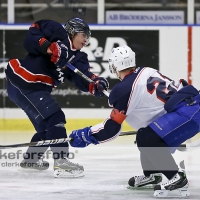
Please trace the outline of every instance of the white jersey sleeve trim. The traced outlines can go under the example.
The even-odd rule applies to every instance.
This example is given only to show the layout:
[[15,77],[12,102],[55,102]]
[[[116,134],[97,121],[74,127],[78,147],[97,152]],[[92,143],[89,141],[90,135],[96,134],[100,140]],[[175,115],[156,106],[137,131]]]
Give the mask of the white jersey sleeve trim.
[[[104,129],[104,126],[106,122],[110,119],[112,118],[109,117],[105,119],[104,122],[98,124],[91,127],[92,134],[95,134]],[[112,137],[106,140],[100,141],[99,142],[99,143],[103,143],[111,141],[118,137],[121,132],[121,128],[119,131],[120,132],[118,132]],[[122,126],[121,127],[122,129]]]

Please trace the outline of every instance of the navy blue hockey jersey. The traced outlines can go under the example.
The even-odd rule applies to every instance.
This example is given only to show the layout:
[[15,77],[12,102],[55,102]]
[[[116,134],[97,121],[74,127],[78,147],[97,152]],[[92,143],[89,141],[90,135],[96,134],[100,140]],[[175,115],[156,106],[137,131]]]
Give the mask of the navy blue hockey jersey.
[[58,40],[62,42],[67,46],[68,50],[68,62],[71,62],[74,66],[90,78],[94,75],[89,70],[90,68],[87,57],[87,54],[78,50],[74,49],[71,41],[66,30],[64,29],[62,25],[54,21],[50,20],[40,20],[31,25],[24,41],[24,46],[28,53],[26,57],[23,60],[13,59],[9,61],[7,68],[5,71],[7,78],[11,80],[14,84],[20,88],[32,90],[46,90],[51,91],[53,87],[56,87],[67,79],[75,84],[79,89],[83,91],[88,92],[88,83],[83,78],[76,74],[68,68],[62,68],[64,69],[57,68],[51,60],[51,55],[48,55],[46,51],[48,46],[47,45]]

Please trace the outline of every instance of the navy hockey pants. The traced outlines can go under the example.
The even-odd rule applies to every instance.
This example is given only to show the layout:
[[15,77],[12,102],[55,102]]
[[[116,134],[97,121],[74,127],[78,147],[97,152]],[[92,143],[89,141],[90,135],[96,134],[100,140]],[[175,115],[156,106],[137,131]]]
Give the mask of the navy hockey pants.
[[[7,80],[7,90],[9,98],[25,112],[35,128],[35,130],[38,132],[32,137],[31,142],[41,140],[48,140],[60,138],[67,138],[66,130],[64,124],[66,123],[64,114],[61,109],[57,102],[54,100],[49,91],[42,91],[44,90],[34,91],[21,89],[16,86],[9,80]],[[59,158],[63,155],[67,156],[68,152],[68,143],[50,145],[52,150],[54,154],[54,158]],[[44,147],[29,147],[27,151],[27,158],[30,158],[35,161],[47,150],[48,146]],[[41,154],[37,157],[30,157],[30,153],[34,151]]]

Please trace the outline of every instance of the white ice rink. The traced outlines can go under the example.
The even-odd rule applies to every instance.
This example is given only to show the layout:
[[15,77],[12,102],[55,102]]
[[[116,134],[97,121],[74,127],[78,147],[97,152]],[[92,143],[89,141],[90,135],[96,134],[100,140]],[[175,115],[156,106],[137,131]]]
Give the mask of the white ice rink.
[[[142,172],[139,160],[139,152],[134,144],[134,136],[123,136],[125,137],[120,137],[114,141],[103,145],[94,146],[90,146],[84,149],[76,149],[70,148],[70,151],[75,154],[75,159],[71,161],[84,165],[85,171],[85,177],[72,179],[60,178],[57,179],[53,177],[53,159],[48,159],[51,165],[49,169],[45,171],[27,171],[15,166],[11,167],[3,167],[2,164],[6,162],[15,163],[15,160],[2,158],[0,160],[1,167],[0,174],[0,200],[30,200],[28,199],[38,200],[100,200],[104,199],[109,200],[122,200],[145,199],[157,199],[153,197],[153,191],[149,189],[143,190],[133,190],[127,189],[127,183],[130,178],[135,175],[140,175]],[[200,199],[200,161],[199,156],[200,150],[197,149],[189,152],[176,152],[174,156],[177,162],[178,163],[184,159],[186,167],[186,171],[190,186],[189,189],[191,195],[188,199]],[[15,148],[17,149],[1,150],[0,156],[4,153],[15,152],[18,150],[25,152],[26,148]],[[11,143],[17,143],[20,141],[16,141]],[[22,161],[19,158],[17,162]]]

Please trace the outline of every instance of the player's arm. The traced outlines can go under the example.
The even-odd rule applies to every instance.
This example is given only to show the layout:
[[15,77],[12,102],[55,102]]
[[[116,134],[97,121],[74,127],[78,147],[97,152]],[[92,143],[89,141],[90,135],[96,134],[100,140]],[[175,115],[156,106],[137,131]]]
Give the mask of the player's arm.
[[[69,136],[74,139],[70,142],[71,146],[76,147],[85,147],[92,143],[93,144],[98,144],[106,142],[111,141],[120,135],[122,124],[126,117],[126,109],[129,96],[129,94],[122,96],[116,103],[115,101],[114,107],[111,112],[109,117],[102,123],[98,124],[94,126],[88,127],[81,129],[73,131],[71,135]],[[112,96],[112,91],[111,94]]]
[[28,32],[24,41],[24,46],[26,50],[30,53],[36,55],[47,54],[51,55],[49,57],[51,61],[55,64],[56,67],[62,68],[65,64],[67,62],[68,56],[68,49],[67,47],[62,41],[67,38],[67,33],[60,23],[50,20],[41,20],[32,24]]
[[61,24],[51,20],[40,20],[38,21],[37,21],[31,25],[28,31],[24,41],[24,46],[26,50],[30,53],[37,55],[43,54],[47,54],[47,50],[49,46],[50,46],[52,42],[55,42],[59,40],[63,40],[67,37],[67,33],[64,29]]

